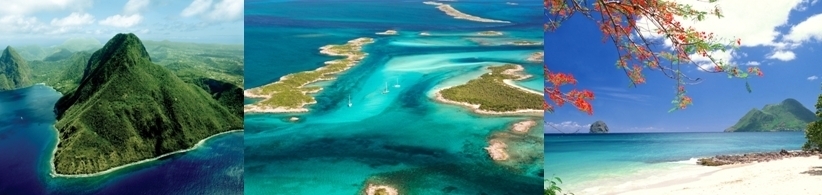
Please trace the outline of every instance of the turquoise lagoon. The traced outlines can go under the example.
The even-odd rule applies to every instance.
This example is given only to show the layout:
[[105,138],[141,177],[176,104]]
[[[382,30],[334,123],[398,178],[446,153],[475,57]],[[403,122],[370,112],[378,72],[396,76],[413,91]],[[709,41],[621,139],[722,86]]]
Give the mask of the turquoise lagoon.
[[[317,69],[325,61],[336,59],[317,53],[322,45],[342,43],[360,37],[376,38],[376,42],[363,48],[369,55],[362,63],[343,73],[336,80],[314,84],[324,88],[316,97],[318,103],[309,107],[310,112],[295,114],[247,114],[245,129],[245,193],[252,194],[356,194],[369,182],[391,185],[406,194],[542,194],[542,125],[537,125],[530,135],[517,137],[509,144],[510,152],[539,153],[539,158],[506,165],[493,162],[485,151],[489,137],[500,133],[505,134],[512,123],[528,119],[542,121],[540,116],[484,116],[475,114],[462,107],[437,103],[431,97],[436,89],[464,83],[487,72],[486,67],[508,63],[522,64],[533,78],[515,83],[539,91],[543,89],[541,63],[527,62],[526,57],[542,49],[542,45],[518,46],[504,44],[515,40],[542,41],[542,5],[538,2],[521,2],[517,5],[506,5],[504,1],[469,1],[445,2],[464,12],[486,18],[512,21],[512,23],[486,23],[455,19],[431,6],[417,1],[246,1],[246,89],[270,83],[289,73]],[[493,37],[476,36],[477,32],[488,30],[504,32],[505,36]],[[389,36],[375,34],[390,29],[399,30],[399,35]],[[299,122],[288,122],[289,117],[300,117]],[[381,94],[387,84],[389,94]],[[421,36],[420,32],[427,32],[432,36]],[[354,106],[348,107],[349,96]]]

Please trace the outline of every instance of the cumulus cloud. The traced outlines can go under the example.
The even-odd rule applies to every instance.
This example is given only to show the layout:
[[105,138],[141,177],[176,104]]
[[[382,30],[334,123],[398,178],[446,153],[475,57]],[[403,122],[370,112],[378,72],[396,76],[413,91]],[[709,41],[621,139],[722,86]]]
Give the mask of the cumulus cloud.
[[236,21],[242,18],[244,5],[243,0],[221,0],[215,3],[213,0],[194,0],[189,6],[182,10],[183,11],[179,14],[184,17],[193,17],[197,16],[206,21],[211,22],[229,22]]
[[812,81],[816,80],[817,78],[818,80],[818,77],[814,75],[815,76],[811,76],[807,78],[807,80]]
[[757,61],[750,61],[746,63],[746,65],[751,66],[757,66],[761,65],[761,63]]
[[792,43],[800,43],[814,40],[817,41],[822,41],[822,28],[819,27],[822,26],[822,14],[817,14],[810,17],[796,25],[792,27],[787,35],[783,36],[783,39]]
[[58,26],[62,27],[69,26],[80,26],[84,25],[93,24],[94,22],[94,17],[87,13],[83,13],[75,12],[70,14],[70,15],[63,18],[57,19],[58,18],[52,19],[51,24],[53,26]]
[[[785,61],[793,60],[796,56],[789,50],[799,45],[795,42],[813,39],[822,40],[822,28],[814,28],[822,25],[822,16],[817,15],[793,27],[788,35],[781,34],[776,28],[787,25],[791,11],[816,3],[805,0],[792,0],[774,1],[767,4],[753,4],[746,0],[724,0],[711,3],[705,1],[683,0],[673,0],[678,3],[689,5],[699,10],[712,10],[718,7],[725,17],[719,18],[710,15],[702,21],[685,20],[678,18],[684,27],[693,27],[701,31],[712,32],[717,37],[729,40],[740,39],[743,47],[767,46],[775,49],[767,58]],[[640,19],[637,24],[644,28],[639,34],[659,40],[663,36],[655,33],[656,27],[646,19]],[[716,54],[714,57],[732,62],[740,57],[725,52]],[[698,59],[693,60],[701,69],[714,67],[706,63],[704,59]],[[792,40],[792,44],[779,39]],[[670,46],[671,42],[666,40],[665,45]]]
[[99,24],[109,26],[122,28],[126,28],[134,26],[138,24],[142,21],[143,17],[141,15],[137,14],[125,16],[121,15],[117,15],[111,16],[99,22]]
[[769,59],[776,59],[782,61],[790,61],[796,58],[795,54],[794,52],[785,50],[786,51],[776,51],[766,57]]
[[559,130],[560,131],[566,133],[571,133],[575,132],[579,129],[581,131],[590,127],[590,124],[580,125],[579,123],[572,121],[565,121],[563,122],[555,123],[551,122],[547,122],[545,123],[546,129],[544,130],[551,132],[556,132],[558,128]]
[[65,9],[74,10],[78,10],[86,8],[91,6],[94,0],[0,0],[0,14],[9,15],[25,15],[40,11],[67,10]]
[[[716,65],[712,62],[710,58],[697,54],[693,54],[689,56],[692,61],[698,66],[700,71],[707,71],[709,72],[714,70]],[[715,51],[710,54],[715,60],[729,62],[732,64],[736,64],[732,62],[738,55],[734,51],[730,50],[724,51]]]
[[4,26],[0,30],[0,32],[9,33],[36,33],[47,29],[47,26],[39,22],[36,17],[29,17],[21,15],[9,15],[0,17],[0,26]]
[[124,14],[130,15],[139,13],[149,6],[150,0],[129,0],[126,4],[124,8]]

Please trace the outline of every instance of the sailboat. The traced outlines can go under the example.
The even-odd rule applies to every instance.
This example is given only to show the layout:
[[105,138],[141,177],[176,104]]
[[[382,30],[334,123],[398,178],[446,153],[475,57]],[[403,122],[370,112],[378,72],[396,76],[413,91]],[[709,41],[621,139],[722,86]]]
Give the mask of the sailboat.
[[385,88],[382,93],[385,94],[389,93],[387,82],[385,84]]
[[352,107],[353,103],[352,105],[351,99],[351,96],[349,95],[348,107]]
[[396,88],[400,88],[399,82],[398,81],[398,77],[396,80],[396,84],[393,86]]

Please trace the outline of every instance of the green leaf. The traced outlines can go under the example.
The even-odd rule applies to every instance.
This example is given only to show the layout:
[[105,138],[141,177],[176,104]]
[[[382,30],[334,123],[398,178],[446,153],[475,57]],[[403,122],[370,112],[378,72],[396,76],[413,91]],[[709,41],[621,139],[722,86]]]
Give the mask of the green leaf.
[[668,112],[670,113],[677,110],[677,109],[678,108],[675,107],[671,108]]
[[561,179],[559,177],[555,177],[555,178],[559,183],[563,183]]
[[749,82],[746,81],[745,84],[746,84],[746,88],[749,94],[750,93],[752,92],[752,90],[750,86]]

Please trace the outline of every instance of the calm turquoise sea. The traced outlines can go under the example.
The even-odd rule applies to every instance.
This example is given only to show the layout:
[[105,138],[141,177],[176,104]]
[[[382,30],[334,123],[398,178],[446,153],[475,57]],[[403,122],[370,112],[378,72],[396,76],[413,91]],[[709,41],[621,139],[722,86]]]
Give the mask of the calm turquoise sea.
[[560,177],[565,183],[566,188],[573,191],[578,191],[590,187],[622,184],[632,178],[655,173],[659,171],[672,170],[686,166],[695,166],[697,158],[719,155],[738,154],[756,152],[774,152],[782,149],[789,150],[799,150],[805,141],[804,132],[752,132],[750,133],[636,133],[614,134],[545,134],[545,166],[546,177],[555,176]]
[[55,120],[53,109],[54,104],[62,95],[52,88],[42,85],[36,85],[31,87],[10,91],[0,92],[0,171],[0,194],[28,195],[51,194],[242,194],[243,182],[243,132],[225,134],[208,140],[200,147],[191,151],[168,156],[158,160],[132,166],[99,176],[82,178],[55,178],[50,176],[52,152],[57,142],[57,132],[53,127]]
[[[485,150],[489,137],[505,130],[512,123],[527,119],[542,121],[540,117],[490,117],[473,114],[464,108],[432,102],[432,91],[439,88],[464,83],[485,73],[485,67],[510,63],[522,64],[535,78],[516,83],[535,90],[542,90],[542,69],[540,64],[524,61],[530,54],[542,50],[542,46],[500,46],[501,43],[519,40],[542,41],[542,3],[533,1],[520,1],[518,5],[506,5],[504,1],[468,1],[446,2],[467,13],[493,19],[510,20],[512,24],[486,23],[455,19],[422,1],[245,1],[246,68],[245,82],[248,89],[277,81],[282,76],[296,72],[316,69],[332,58],[318,54],[319,47],[330,44],[340,44],[359,37],[377,38],[376,42],[365,47],[368,56],[361,64],[342,74],[334,81],[317,83],[325,89],[317,95],[318,104],[311,106],[311,112],[299,114],[246,114],[245,193],[250,194],[356,194],[369,182],[387,183],[408,194],[540,194],[542,190],[542,158],[508,167],[492,162]],[[475,33],[488,30],[502,31],[506,36],[494,37],[475,36]],[[528,151],[542,153],[541,141],[526,147]],[[399,30],[400,34],[395,36],[374,35],[389,29]],[[538,125],[533,136],[541,140],[542,125]],[[301,118],[297,123],[286,122],[292,115]],[[390,93],[380,94],[387,84]],[[420,32],[428,32],[432,36],[419,36]],[[347,107],[349,96],[354,106]]]

